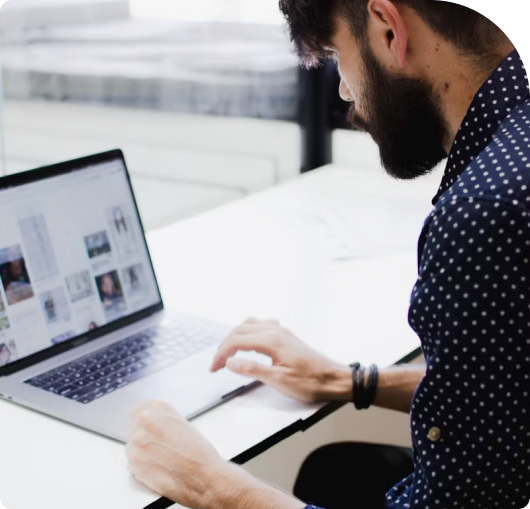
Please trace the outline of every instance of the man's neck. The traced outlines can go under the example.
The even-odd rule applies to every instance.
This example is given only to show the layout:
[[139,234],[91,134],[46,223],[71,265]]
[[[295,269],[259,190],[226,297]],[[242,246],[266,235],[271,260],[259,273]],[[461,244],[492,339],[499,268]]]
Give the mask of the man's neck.
[[509,42],[505,45],[499,48],[491,58],[480,67],[468,57],[464,57],[458,54],[456,49],[447,43],[439,44],[431,61],[431,67],[432,71],[431,78],[434,88],[439,94],[442,104],[442,108],[448,127],[448,138],[444,147],[447,153],[450,152],[453,142],[467,112],[476,94],[487,79],[505,58],[516,48]]

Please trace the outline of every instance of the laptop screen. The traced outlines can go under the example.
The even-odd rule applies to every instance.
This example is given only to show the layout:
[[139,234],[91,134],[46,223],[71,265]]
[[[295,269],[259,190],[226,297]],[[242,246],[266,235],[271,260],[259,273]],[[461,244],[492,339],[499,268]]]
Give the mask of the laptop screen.
[[46,178],[45,170],[41,179],[0,190],[0,366],[5,366],[23,358],[155,305],[161,301],[124,163],[121,157]]

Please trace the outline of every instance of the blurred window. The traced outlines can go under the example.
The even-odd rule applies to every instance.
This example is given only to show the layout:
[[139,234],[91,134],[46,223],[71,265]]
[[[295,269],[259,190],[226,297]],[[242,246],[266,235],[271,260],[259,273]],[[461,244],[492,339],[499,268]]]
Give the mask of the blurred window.
[[11,0],[0,10],[1,60],[3,72],[3,170],[10,173],[114,148],[124,149],[144,222],[150,230],[241,197],[298,175],[300,167],[300,130],[297,123],[298,93],[298,61],[291,53],[276,3],[265,0],[91,0]]

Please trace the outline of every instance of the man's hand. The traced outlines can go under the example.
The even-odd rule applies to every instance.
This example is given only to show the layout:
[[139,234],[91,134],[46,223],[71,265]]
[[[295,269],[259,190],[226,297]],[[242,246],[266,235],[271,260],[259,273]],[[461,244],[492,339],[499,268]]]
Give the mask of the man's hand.
[[155,492],[181,505],[198,509],[283,509],[301,509],[305,504],[260,482],[242,469],[223,460],[207,440],[187,421],[183,418],[168,404],[153,401],[136,408],[127,431],[127,455],[132,473],[142,483]]
[[205,506],[204,497],[213,478],[219,476],[228,465],[217,453],[208,441],[187,421],[183,418],[169,405],[161,402],[153,401],[140,406],[134,410],[127,432],[127,455],[132,473],[142,483],[155,492],[183,505],[199,509]]
[[[302,342],[290,332],[279,325],[278,321],[260,321],[249,317],[241,326],[235,328],[220,346],[211,368],[212,373],[226,367],[230,370],[243,375],[255,378],[273,387],[285,395],[304,402],[312,402],[328,400],[349,401],[352,396],[352,385],[351,370],[324,357]],[[239,351],[255,351],[273,358],[272,367],[251,361],[232,358]]]

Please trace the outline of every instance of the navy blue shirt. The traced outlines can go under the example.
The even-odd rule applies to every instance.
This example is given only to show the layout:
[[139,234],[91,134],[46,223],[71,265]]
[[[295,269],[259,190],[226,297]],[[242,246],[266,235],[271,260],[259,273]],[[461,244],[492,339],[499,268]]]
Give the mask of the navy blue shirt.
[[420,338],[428,370],[414,394],[411,411],[411,424],[415,472],[389,491],[386,503],[387,509],[464,509],[524,508],[530,499],[530,282],[530,103],[526,72],[517,52],[513,52],[491,75],[474,98],[454,141],[440,188],[433,202],[434,208],[425,223],[418,245],[418,279],[411,295],[409,323]]

